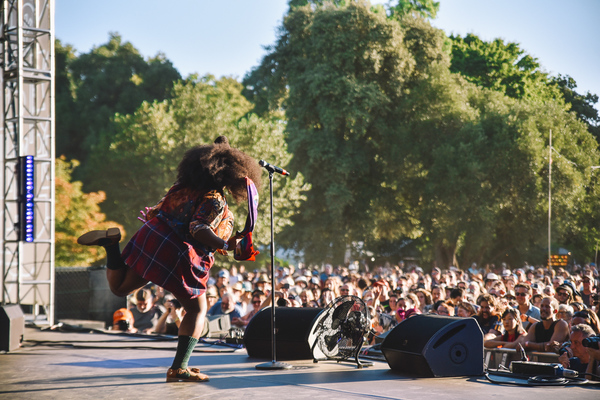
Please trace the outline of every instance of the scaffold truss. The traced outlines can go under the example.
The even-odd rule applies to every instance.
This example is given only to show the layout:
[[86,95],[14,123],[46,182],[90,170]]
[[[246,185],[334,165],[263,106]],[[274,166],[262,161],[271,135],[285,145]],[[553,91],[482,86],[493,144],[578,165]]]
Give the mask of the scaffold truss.
[[[55,164],[54,125],[54,0],[3,0],[1,11],[0,41],[3,95],[2,102],[2,118],[3,140],[1,144],[3,173],[0,177],[2,189],[2,234],[0,238],[2,255],[2,279],[1,298],[2,304],[20,304],[26,314],[35,320],[43,319],[52,325],[54,318],[54,172]],[[32,176],[29,183],[24,183],[23,159],[33,160]],[[26,197],[23,186],[31,184],[31,188]],[[24,229],[31,229],[30,235],[24,235]],[[25,219],[31,219],[26,226]]]

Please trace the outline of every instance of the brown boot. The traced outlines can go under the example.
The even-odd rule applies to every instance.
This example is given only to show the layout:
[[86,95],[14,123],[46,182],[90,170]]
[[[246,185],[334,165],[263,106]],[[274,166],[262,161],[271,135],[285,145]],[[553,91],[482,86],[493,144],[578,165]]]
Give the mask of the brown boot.
[[207,375],[200,373],[199,369],[195,368],[191,368],[183,369],[180,368],[175,370],[176,369],[168,369],[166,381],[169,382],[208,382],[209,378]]
[[121,234],[119,228],[110,228],[107,230],[96,230],[88,232],[84,234],[78,238],[77,242],[82,245],[91,246],[97,245],[98,246],[107,246],[119,243],[121,239]]

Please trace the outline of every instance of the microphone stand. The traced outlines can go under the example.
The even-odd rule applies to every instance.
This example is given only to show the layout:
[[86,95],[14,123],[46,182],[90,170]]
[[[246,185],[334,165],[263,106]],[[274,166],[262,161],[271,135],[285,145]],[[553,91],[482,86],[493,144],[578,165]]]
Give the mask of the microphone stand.
[[269,175],[270,197],[270,212],[271,234],[270,254],[271,260],[271,281],[272,285],[271,292],[271,331],[272,353],[272,361],[259,364],[255,366],[256,369],[261,370],[283,370],[292,368],[290,364],[278,362],[276,360],[276,325],[275,310],[276,306],[275,299],[275,292],[274,247],[274,231],[273,208],[273,171],[268,168]]

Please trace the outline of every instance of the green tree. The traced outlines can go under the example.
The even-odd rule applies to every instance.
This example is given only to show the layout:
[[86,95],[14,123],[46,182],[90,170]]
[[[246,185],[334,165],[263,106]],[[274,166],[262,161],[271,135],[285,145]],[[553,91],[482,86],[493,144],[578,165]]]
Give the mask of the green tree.
[[89,52],[76,57],[72,47],[57,43],[57,130],[57,154],[63,154],[70,159],[86,160],[97,140],[100,132],[109,130],[111,119],[115,113],[127,114],[132,113],[145,101],[169,99],[173,83],[182,77],[162,53],[146,61],[130,42],[123,42],[120,35],[112,33],[107,44],[94,48]]
[[[544,156],[547,152],[549,129],[553,129],[556,150],[580,166],[593,165],[598,156],[595,143],[548,84],[548,78],[526,57],[514,72],[490,80],[483,74],[473,76],[452,74],[446,35],[412,13],[396,18],[389,18],[359,2],[341,6],[309,6],[293,8],[284,20],[277,43],[271,47],[263,62],[245,78],[247,94],[265,109],[285,111],[289,148],[294,155],[289,168],[302,172],[311,188],[293,221],[295,225],[284,233],[285,241],[304,251],[307,261],[340,260],[344,251],[359,242],[368,250],[385,241],[414,238],[426,259],[439,261],[440,265],[476,260],[515,259],[538,250],[546,235],[541,235],[547,213],[547,180]],[[581,170],[565,165],[554,182],[557,233],[575,228],[577,210],[584,206],[589,179]],[[502,43],[498,43],[500,59],[509,60]],[[514,99],[505,95],[513,90]]]
[[525,52],[517,43],[512,42],[506,43],[501,39],[496,39],[491,42],[484,41],[474,34],[468,34],[463,38],[459,36],[450,36],[452,43],[452,56],[451,71],[462,75],[468,80],[479,86],[502,92],[508,96],[514,98],[547,99],[560,98],[560,95],[548,74],[542,70],[538,60]]
[[[96,187],[106,191],[107,199],[103,208],[110,217],[123,223],[128,231],[134,233],[139,227],[138,210],[156,204],[174,182],[176,175],[176,168],[184,152],[194,145],[211,143],[218,135],[227,135],[232,145],[257,158],[265,158],[285,166],[289,160],[283,136],[283,124],[269,119],[264,120],[254,115],[247,115],[252,105],[241,95],[242,85],[232,78],[216,79],[210,75],[200,78],[192,76],[189,80],[176,83],[172,100],[143,104],[135,113],[128,115],[116,115],[115,120],[116,132],[101,136],[97,151],[90,158],[90,171],[97,171],[92,177]],[[302,178],[298,177],[288,180],[277,180],[275,188],[275,204],[282,211],[277,214],[276,227],[278,231],[289,223],[289,216],[294,204],[301,200]],[[267,216],[268,188],[264,184],[264,190],[260,194],[260,219],[255,235],[257,243],[269,241],[265,230],[269,225],[263,216]],[[247,211],[246,204],[231,205],[237,221],[236,229],[242,229]]]
[[452,71],[460,74],[479,86],[499,91],[513,98],[528,98],[532,100],[545,101],[552,99],[559,99],[565,101],[580,120],[587,124],[589,130],[599,141],[600,137],[600,117],[594,105],[598,103],[598,96],[589,92],[583,95],[576,92],[577,85],[574,79],[568,75],[553,77],[543,71],[540,62],[528,54],[516,43],[511,42],[507,43],[500,39],[489,42],[484,41],[475,35],[469,34],[463,38],[451,36],[452,44]]
[[106,220],[105,216],[100,210],[99,204],[105,200],[105,193],[101,192],[93,193],[83,193],[81,182],[73,182],[71,178],[73,170],[80,164],[75,160],[67,161],[64,156],[56,159],[55,196],[55,262],[57,266],[87,266],[96,263],[105,257],[104,251],[95,246],[89,247],[78,245],[76,240],[83,232],[96,229],[106,229],[110,227],[118,227],[123,228],[119,224]]
[[598,103],[598,95],[587,92],[584,96],[576,91],[577,85],[575,80],[571,77],[567,75],[560,75],[552,80],[558,87],[567,103],[571,105],[571,109],[577,116],[580,120],[586,123],[590,132],[595,136],[596,140],[600,142],[600,116],[597,109],[593,106]]
[[390,5],[388,6],[390,11],[390,16],[394,18],[401,18],[407,15],[414,13],[424,18],[429,18],[434,19],[437,15],[438,10],[439,12],[440,3],[432,0],[398,0],[398,4],[394,6]]
[[403,32],[395,21],[388,20],[384,14],[370,12],[365,4],[351,2],[345,7],[299,7],[292,10],[285,19],[279,40],[262,64],[246,77],[245,82],[257,96],[268,99],[264,104],[273,107],[280,107],[286,112],[288,141],[293,157],[290,168],[303,174],[311,186],[307,199],[293,218],[295,225],[283,237],[286,243],[304,251],[308,261],[321,261],[326,257],[334,257],[338,260],[352,243],[372,236],[374,211],[370,203],[382,193],[380,169],[385,161],[378,154],[385,150],[385,141],[396,129],[398,111],[394,106],[408,88],[406,80],[413,73],[415,62],[403,41]]
[[551,129],[554,137],[553,148],[562,156],[553,163],[553,238],[558,241],[566,239],[565,232],[578,231],[578,215],[589,199],[585,193],[591,181],[585,168],[599,159],[593,138],[561,101],[540,102],[526,99],[518,100],[510,99],[499,93],[471,85],[441,70],[413,90],[411,101],[418,113],[417,118],[408,118],[407,135],[403,140],[410,163],[424,170],[405,186],[417,189],[411,203],[417,211],[423,234],[419,239],[425,258],[430,253],[441,266],[455,264],[464,265],[473,261],[504,261],[515,264],[534,257],[542,261],[546,238],[548,193],[548,137]]
[[55,128],[57,133],[56,138],[56,147],[58,155],[72,155],[76,153],[76,148],[79,144],[79,141],[74,139],[77,137],[77,132],[74,128],[78,119],[78,115],[76,111],[74,87],[72,78],[68,66],[72,62],[76,59],[75,51],[71,45],[63,45],[60,40],[56,40],[55,45],[55,97],[56,117]]

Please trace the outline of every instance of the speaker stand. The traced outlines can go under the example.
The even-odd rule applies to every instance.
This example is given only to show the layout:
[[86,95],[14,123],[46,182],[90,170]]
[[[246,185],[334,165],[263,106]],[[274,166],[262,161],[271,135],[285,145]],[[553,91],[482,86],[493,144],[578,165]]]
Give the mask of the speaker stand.
[[275,283],[274,250],[274,231],[273,208],[273,171],[269,170],[270,203],[270,217],[271,239],[270,250],[271,272],[271,330],[272,352],[272,362],[262,363],[255,366],[256,369],[261,370],[284,370],[289,369],[293,366],[289,364],[278,362],[276,360],[276,342],[275,311],[276,307],[275,298],[275,289],[276,281]]
[[284,370],[291,369],[292,365],[286,363],[274,361],[270,361],[272,362],[267,362],[256,365],[255,368],[259,370]]

